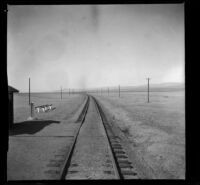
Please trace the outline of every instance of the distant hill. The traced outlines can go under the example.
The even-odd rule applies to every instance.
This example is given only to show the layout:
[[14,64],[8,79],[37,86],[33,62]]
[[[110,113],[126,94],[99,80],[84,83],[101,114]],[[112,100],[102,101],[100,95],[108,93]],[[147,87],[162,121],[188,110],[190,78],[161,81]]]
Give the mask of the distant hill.
[[[151,84],[150,82],[150,91],[175,91],[184,90],[185,88],[185,84],[183,83],[176,83],[170,82],[172,83],[167,83]],[[139,86],[131,86],[121,87],[122,90],[127,91],[146,91],[147,89],[147,85],[143,85]]]
[[[150,82],[150,91],[181,91],[185,89],[185,84],[183,83],[171,82],[166,83],[152,84]],[[147,84],[143,85],[137,86],[120,86],[121,91],[133,91],[138,92],[143,91],[147,91]],[[110,92],[113,91],[118,91],[118,86],[114,87],[109,87]],[[102,87],[102,93],[104,91],[107,91],[108,87]],[[92,88],[90,89],[86,89],[89,90],[96,91],[97,89],[101,89],[101,88]],[[69,89],[63,89],[63,92],[69,92]],[[53,91],[56,92],[60,92],[60,90],[58,91]],[[72,91],[71,92],[72,94]]]
[[184,88],[185,86],[185,84],[183,83],[173,82],[169,83],[170,82],[166,83],[154,84],[151,84],[152,87],[160,87],[160,88],[164,87],[167,88],[165,87],[172,88]]

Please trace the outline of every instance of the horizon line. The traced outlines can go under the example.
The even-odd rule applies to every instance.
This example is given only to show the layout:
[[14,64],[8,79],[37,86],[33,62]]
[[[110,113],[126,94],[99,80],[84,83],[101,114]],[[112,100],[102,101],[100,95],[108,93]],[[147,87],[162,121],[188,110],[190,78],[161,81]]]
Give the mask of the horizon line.
[[[109,86],[97,87],[83,88],[63,88],[62,91],[64,93],[69,93],[69,89],[70,89],[70,94],[74,93],[75,91],[77,94],[77,91],[80,92],[99,90],[103,89],[102,90],[104,91],[108,89],[108,87],[111,91],[113,89],[111,88],[118,89],[119,87],[120,86],[120,88],[126,87],[126,88],[130,87],[129,88],[133,87],[137,88],[135,87],[143,87],[147,85],[145,84],[137,85],[119,85],[121,84],[114,86]],[[184,86],[185,82],[164,82],[162,83],[153,83],[151,84],[150,82],[150,86],[153,85],[171,84],[183,84]],[[39,91],[32,91],[32,93],[54,93],[61,92],[61,88],[60,90],[55,90]],[[22,91],[19,93],[29,93],[29,91]],[[66,91],[67,89],[68,91]]]

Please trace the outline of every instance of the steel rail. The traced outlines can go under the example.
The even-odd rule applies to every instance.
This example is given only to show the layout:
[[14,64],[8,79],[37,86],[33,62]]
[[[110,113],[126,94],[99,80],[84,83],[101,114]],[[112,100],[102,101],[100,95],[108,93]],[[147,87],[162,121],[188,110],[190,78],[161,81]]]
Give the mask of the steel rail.
[[81,124],[75,135],[74,139],[71,146],[70,147],[69,151],[65,159],[64,164],[61,170],[60,178],[61,180],[65,179],[65,177],[67,173],[67,171],[70,165],[70,163],[72,156],[75,146],[79,132],[82,126],[85,119],[85,117],[87,113],[89,105],[90,98],[87,94],[87,99],[82,111],[77,120],[76,123],[79,122],[81,122]]
[[133,166],[129,159],[128,161],[128,155],[127,157],[126,153],[120,143],[119,137],[115,135],[114,131],[112,129],[102,108],[97,100],[92,96],[91,96],[95,103],[99,113],[102,120],[103,126],[104,126],[107,137],[112,153],[116,168],[120,179],[139,179],[137,175],[137,173],[133,167]]

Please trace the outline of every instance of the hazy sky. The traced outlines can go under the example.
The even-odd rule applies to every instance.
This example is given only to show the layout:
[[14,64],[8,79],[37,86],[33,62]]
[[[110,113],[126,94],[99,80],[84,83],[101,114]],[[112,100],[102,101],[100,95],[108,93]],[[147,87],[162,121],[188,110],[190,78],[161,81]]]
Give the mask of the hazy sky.
[[7,64],[8,78],[8,83],[21,91],[28,91],[28,78],[31,77],[31,89],[34,91],[48,91],[62,88],[83,88],[125,85],[140,85],[146,83],[146,78],[150,77],[152,83],[173,82],[184,82],[184,65],[185,61],[184,32],[184,4],[179,4],[145,5],[45,5],[8,6],[8,29],[7,34],[8,60]]

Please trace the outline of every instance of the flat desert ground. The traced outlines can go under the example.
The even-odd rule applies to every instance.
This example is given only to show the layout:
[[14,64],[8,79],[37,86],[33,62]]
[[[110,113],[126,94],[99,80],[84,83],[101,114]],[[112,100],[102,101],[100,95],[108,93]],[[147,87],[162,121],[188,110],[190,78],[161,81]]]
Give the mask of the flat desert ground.
[[56,180],[58,177],[51,174],[51,161],[62,160],[62,156],[66,156],[65,152],[71,140],[69,138],[74,135],[79,124],[74,124],[80,112],[85,101],[85,96],[79,95],[70,95],[63,94],[63,98],[61,101],[59,93],[31,93],[31,100],[36,106],[48,104],[52,104],[55,109],[51,111],[45,112],[35,113],[36,120],[32,121],[27,121],[27,119],[30,115],[30,108],[28,104],[28,94],[16,93],[14,96],[14,123],[13,128],[9,132],[9,147],[7,157],[7,180]]
[[[144,166],[143,171],[149,178],[156,179],[185,179],[185,92],[184,91],[158,92],[150,92],[150,102],[147,103],[147,92],[133,92],[129,93],[125,92],[118,97],[118,93],[110,93],[109,95],[105,92],[101,95],[93,94],[99,101],[109,116],[109,121],[118,126],[121,130],[129,139],[133,147],[137,157],[138,162]],[[41,161],[47,160],[52,157],[50,153],[55,153],[59,148],[64,146],[65,140],[58,136],[64,134],[64,128],[73,121],[74,116],[81,107],[85,99],[83,95],[73,95],[63,94],[63,98],[61,101],[59,93],[35,93],[31,95],[31,100],[36,106],[46,104],[53,104],[54,110],[46,113],[34,113],[39,120],[43,120],[43,123],[38,122],[32,123],[25,122],[30,115],[30,109],[28,103],[28,94],[16,93],[14,97],[14,125],[15,129],[9,133],[8,171],[8,180],[28,179],[44,179],[39,172],[44,166],[40,166]]]
[[121,93],[120,98],[117,93],[105,93],[101,95],[95,95],[108,113],[109,111],[110,121],[117,125],[131,141],[138,158],[149,170],[145,173],[151,172],[152,178],[159,179],[185,179],[185,94],[184,90],[179,91],[163,92],[150,92],[150,102],[147,103],[147,92],[141,92]]
[[[31,102],[33,102],[35,107],[36,106],[44,105],[48,104],[52,104],[52,106],[56,108],[55,110],[43,113],[44,112],[36,113],[35,114],[35,118],[47,120],[45,119],[58,120],[56,121],[62,120],[66,120],[75,113],[82,103],[83,103],[84,97],[80,95],[70,95],[70,97],[67,93],[63,93],[62,98],[61,100],[61,96],[60,93],[32,93],[31,96]],[[20,122],[26,121],[27,119],[30,115],[30,111],[28,94],[26,93],[15,93],[14,96],[14,123],[16,124]]]

